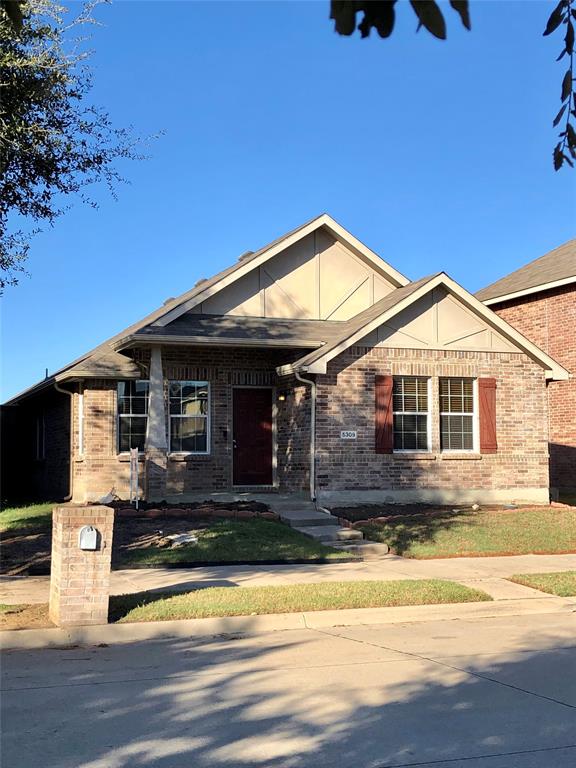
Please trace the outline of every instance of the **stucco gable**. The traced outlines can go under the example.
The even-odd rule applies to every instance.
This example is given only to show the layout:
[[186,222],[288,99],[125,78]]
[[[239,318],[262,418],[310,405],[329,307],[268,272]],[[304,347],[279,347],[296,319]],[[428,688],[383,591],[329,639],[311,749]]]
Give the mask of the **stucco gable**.
[[357,344],[368,346],[382,346],[392,348],[437,349],[472,351],[489,351],[518,352],[518,348],[485,320],[465,306],[443,287],[439,286],[431,291],[386,323],[385,322]]
[[397,289],[353,320],[349,322],[341,338],[305,355],[290,365],[279,367],[278,371],[282,376],[299,370],[319,374],[326,373],[328,362],[353,345],[370,346],[381,345],[393,347],[463,350],[470,351],[476,349],[525,353],[545,370],[547,379],[567,380],[570,375],[568,371],[444,273],[440,273]]
[[385,268],[377,268],[374,264],[364,260],[324,228],[320,228],[238,279],[195,306],[192,311],[203,314],[247,316],[252,317],[326,320],[349,320],[398,287],[386,273]]

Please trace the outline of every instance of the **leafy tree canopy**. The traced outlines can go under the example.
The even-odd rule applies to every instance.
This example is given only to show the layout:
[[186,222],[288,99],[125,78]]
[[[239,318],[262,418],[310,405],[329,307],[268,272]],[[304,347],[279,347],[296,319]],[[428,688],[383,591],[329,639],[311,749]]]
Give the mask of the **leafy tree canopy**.
[[117,183],[122,179],[116,168],[116,160],[140,158],[135,149],[138,143],[130,129],[115,127],[106,111],[88,102],[91,85],[86,37],[81,36],[82,31],[95,22],[91,13],[96,3],[84,6],[78,16],[69,21],[66,9],[51,0],[29,0],[25,3],[2,0],[0,7],[0,69],[1,73],[0,126],[0,291],[7,285],[16,285],[28,254],[31,236],[43,222],[51,224],[63,213],[66,196],[78,195],[86,202],[94,205],[86,193],[85,186],[103,181],[113,194]]

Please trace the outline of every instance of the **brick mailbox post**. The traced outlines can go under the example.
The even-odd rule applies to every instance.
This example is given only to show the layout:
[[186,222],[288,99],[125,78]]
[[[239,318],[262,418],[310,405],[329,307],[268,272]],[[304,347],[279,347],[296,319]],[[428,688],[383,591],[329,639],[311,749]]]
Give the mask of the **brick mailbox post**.
[[75,626],[108,623],[109,588],[114,517],[114,509],[103,506],[80,506],[68,505],[54,508],[53,515],[52,552],[49,611],[50,620],[60,626]]

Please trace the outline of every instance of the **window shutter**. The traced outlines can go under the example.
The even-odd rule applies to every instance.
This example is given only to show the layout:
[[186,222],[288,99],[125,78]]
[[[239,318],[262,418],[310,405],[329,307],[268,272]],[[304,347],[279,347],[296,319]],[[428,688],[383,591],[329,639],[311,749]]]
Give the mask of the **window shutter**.
[[478,380],[479,392],[479,409],[480,431],[480,453],[497,453],[496,416],[496,380],[491,378],[482,378]]
[[375,377],[375,449],[376,453],[393,453],[393,414],[392,401],[393,377],[388,375],[384,376],[379,375]]

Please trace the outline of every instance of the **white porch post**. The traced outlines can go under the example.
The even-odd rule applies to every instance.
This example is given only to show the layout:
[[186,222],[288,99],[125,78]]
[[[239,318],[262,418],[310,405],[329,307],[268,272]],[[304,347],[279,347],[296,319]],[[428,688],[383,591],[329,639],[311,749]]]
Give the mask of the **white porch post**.
[[161,347],[152,347],[149,374],[149,395],[148,414],[145,444],[146,490],[146,500],[162,501],[166,495],[167,448],[166,427],[166,418]]

